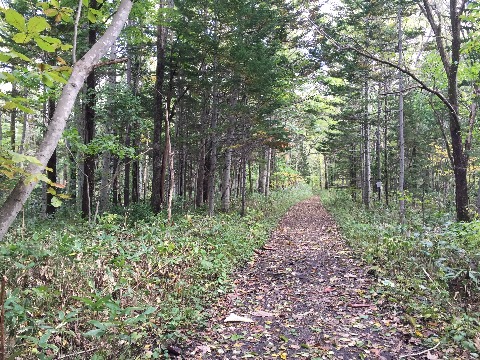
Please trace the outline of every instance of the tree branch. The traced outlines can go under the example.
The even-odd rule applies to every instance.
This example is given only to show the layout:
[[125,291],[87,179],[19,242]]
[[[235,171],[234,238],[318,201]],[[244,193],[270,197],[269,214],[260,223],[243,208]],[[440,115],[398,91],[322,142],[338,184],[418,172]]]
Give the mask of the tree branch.
[[368,51],[361,50],[351,45],[343,45],[331,37],[327,32],[322,29],[314,22],[309,18],[310,23],[314,26],[315,30],[332,42],[335,47],[339,50],[350,50],[355,52],[362,56],[391,67],[396,69],[400,71],[409,77],[420,85],[419,88],[428,92],[434,95],[439,98],[455,117],[458,122],[458,114],[455,108],[441,92],[428,86],[426,83],[416,76],[413,72],[394,63],[388,60],[380,58],[367,52]]
[[441,25],[436,23],[433,15],[431,6],[428,0],[423,0],[424,7],[420,6],[421,10],[427,18],[428,21],[435,35],[438,50],[446,73],[449,73],[450,65],[442,38],[442,32]]
[[441,117],[435,109],[435,108],[431,98],[430,101],[430,105],[432,109],[434,112],[434,116],[440,128],[445,145],[447,153],[452,169],[454,168],[454,162],[451,150],[450,144],[447,137],[445,130],[444,125],[441,119]]
[[345,49],[354,51],[363,56],[380,63],[387,65],[396,69],[400,71],[408,76],[413,80],[419,84],[418,88],[426,91],[438,97],[455,116],[458,117],[458,115],[454,107],[442,93],[435,89],[430,88],[429,86],[408,69],[401,67],[394,63],[388,60],[382,59],[376,56],[354,47],[349,45]]
[[124,57],[126,58],[122,58],[114,59],[99,63],[95,65],[94,66],[95,69],[101,67],[115,64],[120,63],[124,63],[128,61],[128,58]]

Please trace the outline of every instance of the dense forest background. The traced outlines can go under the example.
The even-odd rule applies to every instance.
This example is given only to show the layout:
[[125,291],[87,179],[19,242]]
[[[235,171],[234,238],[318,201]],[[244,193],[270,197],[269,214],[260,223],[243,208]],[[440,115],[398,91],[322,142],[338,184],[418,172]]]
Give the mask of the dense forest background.
[[[446,293],[461,294],[471,312],[479,279],[478,241],[480,202],[478,103],[480,81],[479,36],[480,3],[476,1],[399,0],[386,2],[345,0],[341,2],[269,0],[265,1],[207,0],[106,1],[102,0],[2,1],[0,124],[1,273],[6,275],[1,285],[7,329],[0,334],[7,350],[22,342],[19,352],[47,357],[86,347],[91,338],[130,333],[125,329],[146,323],[161,302],[169,304],[175,291],[186,307],[172,305],[163,314],[159,332],[166,336],[179,324],[196,316],[209,294],[173,274],[194,272],[217,286],[237,263],[244,261],[289,204],[310,194],[311,188],[329,190],[323,201],[339,218],[349,236],[367,241],[362,248],[370,264],[393,261],[394,273],[414,255],[425,256],[438,274],[438,280],[429,267],[417,270],[444,285]],[[84,312],[96,319],[82,325],[82,339],[65,330]],[[465,331],[458,342],[475,351],[472,333]],[[79,94],[71,97],[71,113],[62,101],[70,85]],[[220,234],[231,236],[222,250],[211,241]],[[138,342],[146,328],[124,338],[130,344]],[[77,73],[84,74],[83,87],[71,83]],[[82,70],[93,50],[99,59]],[[116,10],[127,9],[128,20],[120,21]],[[154,287],[164,295],[151,299]],[[70,268],[83,277],[74,281]],[[155,271],[159,256],[165,264]],[[117,26],[120,33],[112,37],[111,29]],[[49,131],[59,134],[53,141]],[[54,311],[41,310],[48,304]],[[87,268],[93,261],[98,269]]]

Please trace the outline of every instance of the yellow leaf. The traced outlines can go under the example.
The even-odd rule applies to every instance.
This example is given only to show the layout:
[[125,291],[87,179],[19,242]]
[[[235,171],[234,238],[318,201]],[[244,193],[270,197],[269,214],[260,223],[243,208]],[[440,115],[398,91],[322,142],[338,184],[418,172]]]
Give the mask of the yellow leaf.
[[284,352],[280,354],[280,357],[282,360],[286,360],[287,358],[287,353]]

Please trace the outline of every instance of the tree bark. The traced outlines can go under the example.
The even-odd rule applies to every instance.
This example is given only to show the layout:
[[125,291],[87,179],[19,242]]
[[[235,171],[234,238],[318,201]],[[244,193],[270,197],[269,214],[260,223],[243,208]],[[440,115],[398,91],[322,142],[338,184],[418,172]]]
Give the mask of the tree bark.
[[[57,183],[57,153],[56,149],[55,149],[47,163],[47,166],[50,170],[47,171],[47,176],[49,180],[53,183]],[[46,215],[53,215],[56,211],[56,207],[52,206],[53,195],[49,192],[47,192],[46,197]],[[49,122],[53,121],[52,120],[55,109],[55,102],[53,98],[48,98],[48,106]]]
[[363,164],[364,165],[363,172],[363,183],[362,200],[365,207],[369,208],[370,204],[371,177],[371,165],[370,142],[370,135],[369,112],[368,106],[369,96],[369,90],[368,81],[365,81],[364,90],[365,97],[365,101],[364,118],[362,126],[363,140],[363,155],[364,159]]
[[[88,75],[103,56],[119,35],[128,17],[133,3],[132,0],[122,0],[115,15],[114,16],[110,25],[104,34],[95,44],[79,61],[74,64],[68,83],[64,86],[51,122],[35,155],[36,158],[40,161],[41,165],[31,164],[26,169],[27,173],[33,174],[37,174],[42,172],[55,149],[66,125],[66,122],[71,112],[78,94]],[[39,181],[35,179],[28,179],[28,182],[21,178],[4,203],[0,210],[0,240],[3,238],[27,199]]]
[[272,170],[271,163],[272,150],[271,148],[267,148],[265,155],[266,167],[265,186],[263,194],[267,197],[268,197],[270,188],[271,168]]
[[[405,177],[405,150],[404,127],[404,100],[403,93],[404,89],[403,78],[403,73],[399,71],[398,75],[399,87],[399,182],[398,186],[399,196],[399,212],[400,222],[403,226],[405,222],[405,193],[404,189]],[[402,17],[402,9],[400,4],[398,10],[398,52],[399,50],[398,62],[400,68],[403,64],[403,40]]]
[[[128,207],[130,206],[130,186],[131,164],[131,160],[133,160],[129,157],[125,157],[124,173],[124,177],[123,200],[123,206],[127,208]],[[128,147],[127,148],[131,146],[131,128],[130,124],[128,124],[126,129],[125,142],[125,147]]]
[[[103,152],[102,159],[102,165],[101,182],[99,192],[99,204],[98,208],[101,213],[107,210],[109,206],[109,200],[110,180],[112,176],[111,167],[112,155],[109,150]],[[115,67],[112,66],[109,70],[108,82],[110,86],[110,91],[112,91],[116,83],[116,72]],[[106,133],[108,134],[112,132],[111,124],[113,121],[113,104],[107,100],[107,105],[111,121],[106,124]],[[114,43],[110,49],[109,57],[110,61],[114,61],[116,58],[116,47]]]
[[[84,159],[83,177],[82,206],[82,217],[91,220],[92,207],[94,198],[95,174],[95,155],[93,154],[87,153]],[[85,117],[85,125],[84,142],[87,146],[94,139],[95,133],[95,108],[96,96],[95,92],[96,82],[95,71],[93,68],[86,79],[86,94]],[[90,24],[88,34],[88,42],[91,48],[96,42],[97,33],[95,24]],[[90,5],[93,9],[97,8],[97,0],[92,0]]]
[[[156,71],[155,92],[154,97],[155,101],[154,116],[154,127],[152,143],[152,161],[153,165],[152,170],[152,185],[151,204],[152,210],[156,213],[160,212],[162,205],[162,197],[163,185],[161,180],[162,174],[162,162],[161,139],[161,135],[164,118],[164,103],[163,90],[165,67],[165,52],[167,31],[165,27],[159,24],[157,27],[157,51],[156,56],[157,60]],[[165,0],[160,0],[159,4],[161,9],[165,8]]]
[[231,143],[233,136],[233,125],[228,131],[226,146],[225,155],[225,162],[223,171],[222,182],[222,212],[228,212],[230,208],[231,188],[231,176],[232,156],[232,152]]
[[205,165],[205,141],[201,141],[200,149],[197,164],[198,169],[197,170],[196,187],[196,191],[195,204],[197,208],[201,207],[203,204],[203,197],[204,199],[203,192],[204,185]]
[[[11,110],[10,117],[10,146],[12,151],[16,151],[16,125],[17,109],[15,108]],[[11,93],[12,97],[14,97],[18,96],[17,88],[15,83],[12,83],[12,88]]]

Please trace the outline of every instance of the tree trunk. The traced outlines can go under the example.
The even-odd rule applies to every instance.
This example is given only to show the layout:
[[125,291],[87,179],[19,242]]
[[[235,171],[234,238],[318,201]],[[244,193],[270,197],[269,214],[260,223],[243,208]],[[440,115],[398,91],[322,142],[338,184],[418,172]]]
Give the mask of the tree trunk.
[[233,135],[233,125],[228,131],[226,146],[225,155],[225,161],[222,180],[222,212],[228,212],[230,208],[231,188],[231,174],[232,158],[232,154],[231,143]]
[[[16,125],[17,109],[15,108],[11,110],[10,117],[10,146],[12,151],[16,151]],[[18,96],[18,94],[15,83],[12,83],[12,88],[11,93],[12,97],[14,97]]]
[[19,149],[19,153],[22,154],[24,153],[25,149],[27,133],[28,123],[28,114],[26,113],[25,112],[23,118],[22,131],[21,140]]
[[266,168],[265,157],[266,149],[264,149],[260,157],[258,167],[259,167],[258,178],[258,184],[257,191],[262,194],[266,193],[265,192],[266,176],[267,176],[266,172]]
[[[130,186],[131,164],[131,160],[133,160],[129,157],[125,158],[124,172],[124,176],[123,199],[123,206],[127,209],[130,205]],[[126,129],[125,146],[126,147],[130,147],[131,145],[131,126],[128,124]]]
[[[49,180],[53,183],[57,183],[57,153],[56,149],[55,149],[47,163],[47,168],[51,169],[47,171],[47,176]],[[56,207],[52,205],[53,195],[49,192],[47,192],[46,197],[46,215],[53,215],[56,211]],[[53,98],[48,98],[48,106],[49,124],[52,120],[55,109],[55,102]]]
[[199,155],[197,164],[198,168],[197,172],[196,191],[196,195],[195,204],[197,208],[201,207],[203,204],[204,195],[203,194],[204,186],[205,164],[205,143],[203,140],[201,143]]
[[271,171],[271,161],[272,149],[268,147],[265,154],[266,168],[265,185],[264,194],[267,198],[269,194],[270,185]]
[[[42,172],[54,151],[61,137],[68,118],[71,112],[78,94],[82,86],[88,75],[103,56],[119,35],[129,15],[133,2],[130,0],[122,0],[117,11],[105,33],[93,47],[78,61],[73,66],[72,73],[66,85],[64,86],[54,114],[41,143],[35,155],[42,165],[30,164],[25,171],[32,174]],[[24,179],[21,179],[12,191],[0,210],[0,240],[2,239],[15,219],[30,194],[35,187],[38,181],[31,181],[26,183]]]
[[[462,137],[459,111],[458,96],[458,86],[457,82],[458,70],[460,60],[461,36],[461,17],[465,9],[466,1],[462,0],[460,8],[457,0],[450,0],[450,8],[451,46],[446,47],[444,41],[445,37],[442,33],[442,28],[441,23],[437,24],[434,16],[432,7],[428,0],[423,0],[423,6],[422,10],[427,18],[435,35],[437,48],[448,80],[448,92],[449,122],[453,162],[453,167],[455,183],[455,198],[457,221],[469,221],[470,217],[468,211],[468,194],[467,173],[468,161],[464,151]],[[450,54],[447,53],[447,47],[450,51]]]
[[383,184],[382,183],[381,154],[381,115],[382,109],[381,94],[380,96],[381,90],[381,86],[380,84],[378,90],[377,113],[377,118],[376,141],[375,146],[376,156],[377,176],[376,187],[377,195],[377,199],[379,202],[381,201],[382,189]]
[[[82,217],[91,220],[91,213],[94,195],[95,177],[95,156],[92,154],[86,154],[84,161],[83,175],[82,210]],[[95,133],[95,103],[96,99],[95,90],[96,83],[95,70],[92,70],[87,78],[86,85],[85,125],[84,143],[87,145],[94,139]],[[91,48],[96,42],[97,33],[95,24],[90,24],[88,35],[88,43]],[[97,9],[97,0],[93,0],[90,3],[90,8]]]
[[[398,186],[399,196],[399,210],[400,222],[403,226],[405,222],[405,194],[404,190],[405,176],[405,150],[404,127],[404,100],[403,93],[404,89],[403,80],[403,74],[400,70],[398,73],[399,89],[399,182]],[[400,4],[398,10],[398,49],[399,53],[398,58],[398,63],[400,67],[403,66],[403,41],[402,18],[402,9]]]
[[370,142],[370,135],[369,112],[368,106],[369,96],[369,90],[368,81],[366,81],[364,86],[365,98],[365,107],[364,120],[362,125],[363,141],[363,154],[364,158],[363,165],[364,163],[363,178],[363,188],[362,197],[363,203],[366,208],[369,208],[370,204],[371,175],[371,165]]
[[[153,165],[152,172],[152,187],[151,204],[152,210],[156,213],[160,212],[162,205],[162,197],[163,185],[161,179],[162,173],[161,133],[164,120],[163,90],[165,67],[165,53],[167,30],[163,25],[157,25],[157,51],[156,55],[157,59],[155,89],[154,97],[155,101],[154,118],[154,126],[152,144],[152,161]],[[160,10],[165,8],[165,0],[160,0],[159,4]]]
[[247,162],[245,154],[242,154],[241,165],[241,171],[240,169],[241,177],[240,185],[241,197],[241,217],[245,216],[246,212],[246,187],[247,173],[246,169],[247,165]]

